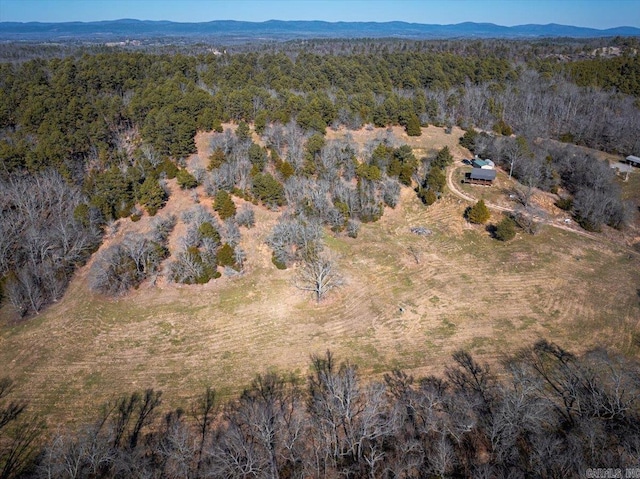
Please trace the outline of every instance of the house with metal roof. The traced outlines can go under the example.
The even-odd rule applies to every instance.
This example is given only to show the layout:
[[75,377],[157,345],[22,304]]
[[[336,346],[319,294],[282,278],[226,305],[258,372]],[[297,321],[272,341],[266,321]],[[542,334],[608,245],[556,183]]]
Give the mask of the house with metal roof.
[[496,170],[491,169],[487,169],[475,167],[468,175],[467,180],[468,183],[486,185],[491,185],[495,179],[497,174]]
[[626,157],[626,162],[631,165],[640,167],[640,157],[634,156],[635,155],[630,155]]

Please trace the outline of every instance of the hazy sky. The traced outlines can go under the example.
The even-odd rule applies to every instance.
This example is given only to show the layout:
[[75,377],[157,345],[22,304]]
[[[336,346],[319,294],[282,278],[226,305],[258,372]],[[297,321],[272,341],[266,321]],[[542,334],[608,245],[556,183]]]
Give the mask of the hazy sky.
[[617,26],[631,26],[640,27],[640,0],[367,0],[112,0],[0,0],[0,21],[40,22],[89,21],[129,18],[145,20],[168,20],[182,22],[201,22],[215,20],[265,21],[270,19],[289,20],[362,21],[390,21],[395,20],[420,23],[451,24],[468,21],[493,23],[508,26],[531,23],[543,24],[556,23],[604,29]]

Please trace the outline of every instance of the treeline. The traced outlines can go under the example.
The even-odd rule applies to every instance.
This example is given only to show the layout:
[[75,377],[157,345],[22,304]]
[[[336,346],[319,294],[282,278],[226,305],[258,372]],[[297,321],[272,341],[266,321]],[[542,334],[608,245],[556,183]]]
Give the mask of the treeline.
[[615,90],[623,93],[640,97],[640,56],[637,54],[619,56],[614,58],[594,59],[584,60],[573,62],[567,67],[571,79],[579,86],[593,86],[600,87],[607,90]]
[[[197,129],[208,130],[223,121],[247,121],[255,123],[259,132],[269,123],[285,124],[294,118],[304,129],[322,132],[328,127],[343,124],[356,129],[365,124],[407,124],[413,116],[423,124],[456,124],[491,129],[501,120],[521,134],[557,137],[570,134],[576,142],[613,151],[635,152],[638,146],[628,138],[638,138],[638,109],[632,98],[576,86],[559,73],[551,76],[495,56],[458,55],[447,52],[398,52],[373,54],[327,55],[301,52],[292,57],[281,52],[272,54],[251,53],[234,55],[156,55],[141,53],[102,53],[73,58],[28,61],[20,64],[1,64],[0,85],[3,98],[0,120],[3,136],[1,146],[4,173],[24,169],[33,172],[52,166],[79,182],[88,165],[94,168],[117,164],[132,153],[138,139],[150,145],[161,155],[179,158],[194,152],[193,137]],[[594,84],[633,93],[637,56],[611,60],[603,59],[587,61],[618,79]],[[575,71],[591,70],[585,66],[575,62]],[[618,68],[609,68],[611,62],[627,62]],[[580,83],[592,85],[592,81],[576,79]]]
[[80,219],[76,216],[83,199],[79,188],[65,182],[56,171],[24,177],[12,177],[7,180],[0,179],[0,302],[6,299],[21,316],[31,313],[37,313],[46,305],[62,296],[69,280],[78,265],[82,265],[99,245],[101,236],[99,218],[89,214]]
[[397,369],[379,381],[364,382],[354,364],[338,362],[331,353],[312,357],[310,371],[306,381],[289,374],[270,373],[257,376],[238,398],[223,403],[211,387],[184,407],[168,411],[163,407],[161,391],[148,390],[125,395],[106,403],[92,423],[52,431],[43,444],[37,441],[38,424],[21,402],[9,402],[10,395],[0,390],[5,423],[0,423],[0,469],[4,477],[81,478],[160,477],[276,478],[281,477],[421,478],[428,477],[585,477],[588,469],[637,467],[640,444],[640,381],[638,365],[600,350],[577,356],[552,343],[540,341],[503,360],[501,370],[495,371],[463,351],[456,352],[442,377],[414,378]]

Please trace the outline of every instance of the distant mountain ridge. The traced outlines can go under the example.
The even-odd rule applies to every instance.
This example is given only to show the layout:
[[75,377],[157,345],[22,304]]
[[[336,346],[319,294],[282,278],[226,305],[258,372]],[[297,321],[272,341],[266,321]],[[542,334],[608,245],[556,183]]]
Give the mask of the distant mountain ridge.
[[149,21],[129,19],[110,21],[49,23],[29,22],[0,22],[0,41],[62,41],[67,40],[104,41],[166,37],[191,38],[198,41],[207,38],[232,41],[247,41],[266,40],[279,41],[295,39],[328,38],[395,38],[418,39],[485,38],[497,38],[528,39],[554,37],[588,38],[618,36],[640,36],[640,28],[624,26],[604,30],[556,24],[541,25],[531,24],[509,27],[486,23],[467,22],[447,25],[410,23],[397,21],[385,22],[336,22],[314,21],[289,21],[271,20],[263,22],[248,22],[227,20],[193,23],[185,23],[166,21]]

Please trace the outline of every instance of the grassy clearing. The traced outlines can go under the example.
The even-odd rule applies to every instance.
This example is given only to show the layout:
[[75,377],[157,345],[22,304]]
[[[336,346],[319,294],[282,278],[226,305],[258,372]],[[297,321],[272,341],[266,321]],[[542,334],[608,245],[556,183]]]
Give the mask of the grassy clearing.
[[[640,333],[640,297],[640,258],[624,248],[545,226],[535,237],[520,232],[513,241],[504,244],[491,239],[485,228],[468,225],[461,216],[467,204],[449,196],[426,209],[408,187],[402,191],[401,204],[376,223],[363,225],[357,240],[325,233],[326,248],[333,253],[346,284],[319,305],[293,286],[294,270],[278,271],[272,264],[264,240],[277,214],[256,210],[257,227],[243,232],[242,246],[248,254],[246,275],[232,278],[224,277],[206,285],[180,286],[159,281],[156,286],[145,284],[125,297],[112,299],[96,296],[86,290],[86,269],[80,270],[65,297],[37,318],[0,328],[0,364],[16,381],[19,395],[31,401],[34,408],[46,415],[52,424],[92,416],[101,404],[115,395],[151,387],[163,390],[166,405],[179,406],[211,384],[223,395],[234,395],[258,373],[293,370],[299,378],[308,375],[309,356],[331,349],[337,357],[357,364],[364,375],[374,377],[398,367],[416,376],[442,372],[447,357],[458,348],[467,348],[484,361],[494,362],[506,353],[544,337],[577,351],[603,345],[639,357],[640,351],[634,340]],[[410,227],[420,225],[434,232],[426,238],[411,233]],[[420,253],[417,262],[409,247]]]

